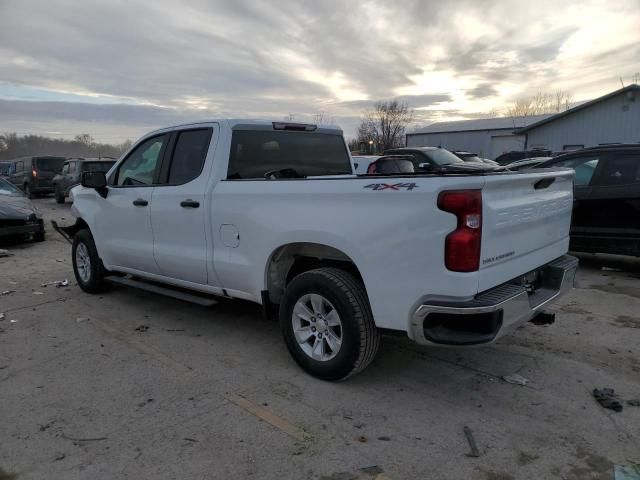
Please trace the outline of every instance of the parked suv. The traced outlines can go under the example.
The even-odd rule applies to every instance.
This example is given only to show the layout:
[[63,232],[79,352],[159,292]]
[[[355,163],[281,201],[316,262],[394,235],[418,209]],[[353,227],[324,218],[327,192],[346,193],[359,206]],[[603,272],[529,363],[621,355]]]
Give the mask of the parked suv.
[[37,194],[53,193],[54,189],[52,180],[55,175],[59,173],[62,169],[63,164],[66,159],[64,157],[42,156],[24,157],[12,160],[9,175],[9,181],[22,190],[30,198]]
[[115,164],[115,160],[111,157],[104,157],[100,158],[72,158],[65,161],[61,172],[53,178],[53,183],[56,202],[60,204],[64,203],[66,197],[69,196],[70,189],[81,183],[82,173],[87,172],[100,171],[106,173]]
[[11,164],[10,162],[6,161],[0,161],[0,178],[4,178],[8,177]]
[[559,156],[540,164],[535,168],[556,167],[565,167],[575,170],[574,187],[574,203],[571,230],[570,249],[575,251],[607,253],[640,256],[640,143],[629,145],[614,145],[593,147],[576,151]]

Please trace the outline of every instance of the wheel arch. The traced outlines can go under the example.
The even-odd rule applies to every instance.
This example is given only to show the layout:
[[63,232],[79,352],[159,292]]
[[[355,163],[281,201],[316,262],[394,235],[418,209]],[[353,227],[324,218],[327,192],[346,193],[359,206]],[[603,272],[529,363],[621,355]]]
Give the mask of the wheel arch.
[[294,242],[281,245],[272,251],[267,262],[265,273],[265,288],[269,301],[274,304],[279,304],[286,286],[292,278],[301,273],[317,268],[331,266],[350,272],[365,285],[361,273],[352,257],[340,249],[329,245],[311,242]]

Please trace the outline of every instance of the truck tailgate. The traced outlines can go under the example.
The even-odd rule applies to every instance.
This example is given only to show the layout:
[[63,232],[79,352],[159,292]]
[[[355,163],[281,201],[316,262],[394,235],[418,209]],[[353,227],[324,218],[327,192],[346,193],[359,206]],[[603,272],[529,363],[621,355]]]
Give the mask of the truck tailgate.
[[565,169],[556,171],[525,172],[517,174],[487,176],[482,194],[483,202],[483,226],[479,278],[479,291],[483,291],[505,282],[539,267],[566,253],[568,247],[573,197],[573,172]]

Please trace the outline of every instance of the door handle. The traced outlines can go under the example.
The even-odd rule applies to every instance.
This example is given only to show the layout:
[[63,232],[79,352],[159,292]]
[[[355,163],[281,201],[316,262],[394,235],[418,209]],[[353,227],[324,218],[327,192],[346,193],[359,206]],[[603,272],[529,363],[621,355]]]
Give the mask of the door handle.
[[140,207],[141,206],[147,206],[149,201],[139,198],[133,201],[133,205],[136,206]]
[[186,208],[197,208],[200,206],[199,202],[195,201],[191,199],[186,199],[188,200],[185,200],[180,203],[181,207]]

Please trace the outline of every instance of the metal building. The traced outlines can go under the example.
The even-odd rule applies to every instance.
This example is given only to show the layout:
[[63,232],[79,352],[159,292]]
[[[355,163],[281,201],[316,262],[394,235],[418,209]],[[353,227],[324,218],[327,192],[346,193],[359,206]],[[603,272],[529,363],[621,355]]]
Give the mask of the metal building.
[[406,146],[440,146],[449,150],[463,150],[475,153],[482,157],[492,159],[505,152],[525,149],[525,136],[513,132],[518,129],[543,120],[552,116],[548,114],[535,116],[517,117],[491,118],[459,121],[439,122],[419,129],[406,135]]
[[573,150],[591,146],[614,143],[633,143],[640,142],[640,86],[633,84],[603,96],[581,104],[566,111],[528,125],[518,130],[517,135],[525,137],[525,149],[544,148],[557,152]]

